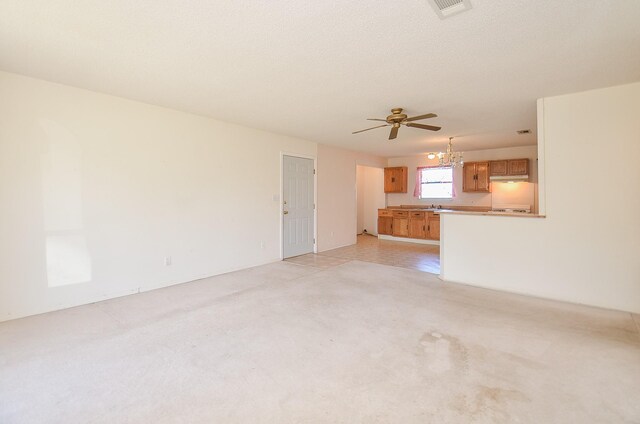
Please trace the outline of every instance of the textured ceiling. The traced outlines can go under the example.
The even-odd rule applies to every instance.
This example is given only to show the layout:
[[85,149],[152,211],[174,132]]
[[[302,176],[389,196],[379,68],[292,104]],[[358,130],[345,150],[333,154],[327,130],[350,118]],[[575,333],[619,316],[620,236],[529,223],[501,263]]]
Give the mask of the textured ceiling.
[[[314,141],[392,157],[443,149],[448,136],[460,137],[453,144],[463,150],[533,144],[536,135],[516,136],[517,129],[536,129],[536,98],[640,80],[640,0],[471,0],[473,9],[441,21],[425,0],[390,1],[318,0],[82,0],[1,0],[0,5],[0,69],[181,110]],[[421,122],[444,127],[437,133],[403,127],[394,143],[387,141],[388,127],[352,136],[350,132],[372,126],[366,117],[386,117],[391,107],[404,107],[409,115],[436,112],[440,117]]]

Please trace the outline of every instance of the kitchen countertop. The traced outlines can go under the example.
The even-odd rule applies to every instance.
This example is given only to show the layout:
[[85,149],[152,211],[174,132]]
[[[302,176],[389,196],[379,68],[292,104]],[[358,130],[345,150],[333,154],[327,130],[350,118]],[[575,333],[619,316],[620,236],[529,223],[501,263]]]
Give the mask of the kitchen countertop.
[[386,208],[382,208],[380,209],[391,210],[401,211],[416,212],[433,212],[437,214],[441,211],[444,211],[449,209],[425,208],[416,208],[394,207],[388,207]]
[[390,206],[383,209],[392,210],[415,211],[433,212],[435,214],[439,214],[443,213],[447,214],[470,215],[504,216],[514,217],[535,218],[545,218],[546,215],[535,214],[531,213],[497,212],[492,211],[487,208],[473,207],[462,207],[472,209],[473,208],[477,210],[446,209],[448,208],[417,208],[402,206]]
[[519,217],[526,218],[545,218],[546,215],[535,214],[531,213],[523,213],[505,212],[483,211],[485,212],[477,211],[448,210],[442,209],[441,208],[440,213],[450,214],[469,215],[476,215],[499,216]]
[[486,212],[491,209],[484,207],[467,206],[437,207],[422,207],[415,205],[401,205],[399,206],[390,206],[381,209],[391,210],[408,211],[432,212],[436,213],[445,212],[455,212],[462,211],[467,212],[471,211],[476,212]]

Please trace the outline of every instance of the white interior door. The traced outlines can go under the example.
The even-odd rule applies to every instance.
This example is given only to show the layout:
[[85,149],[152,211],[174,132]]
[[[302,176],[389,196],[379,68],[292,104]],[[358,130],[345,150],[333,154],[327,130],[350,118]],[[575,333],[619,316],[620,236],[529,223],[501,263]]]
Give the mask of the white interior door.
[[313,252],[314,248],[314,161],[310,159],[288,156],[283,156],[283,257],[287,258]]

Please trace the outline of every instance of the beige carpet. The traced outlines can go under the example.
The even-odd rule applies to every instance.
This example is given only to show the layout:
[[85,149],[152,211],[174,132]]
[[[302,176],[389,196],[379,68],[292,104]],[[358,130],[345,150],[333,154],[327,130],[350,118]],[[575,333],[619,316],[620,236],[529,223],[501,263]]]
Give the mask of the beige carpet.
[[0,423],[538,423],[607,423],[640,422],[640,336],[632,315],[441,283],[432,275],[418,271],[354,261],[324,268],[283,262],[146,293],[0,324]]

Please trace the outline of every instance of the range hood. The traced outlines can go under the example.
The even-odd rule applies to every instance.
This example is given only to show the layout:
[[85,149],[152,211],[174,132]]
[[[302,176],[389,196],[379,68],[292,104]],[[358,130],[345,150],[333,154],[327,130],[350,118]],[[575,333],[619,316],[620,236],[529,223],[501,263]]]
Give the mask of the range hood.
[[530,176],[526,175],[511,175],[513,176],[505,175],[500,175],[498,176],[490,176],[490,180],[493,181],[520,181],[518,182],[524,181],[528,181]]

